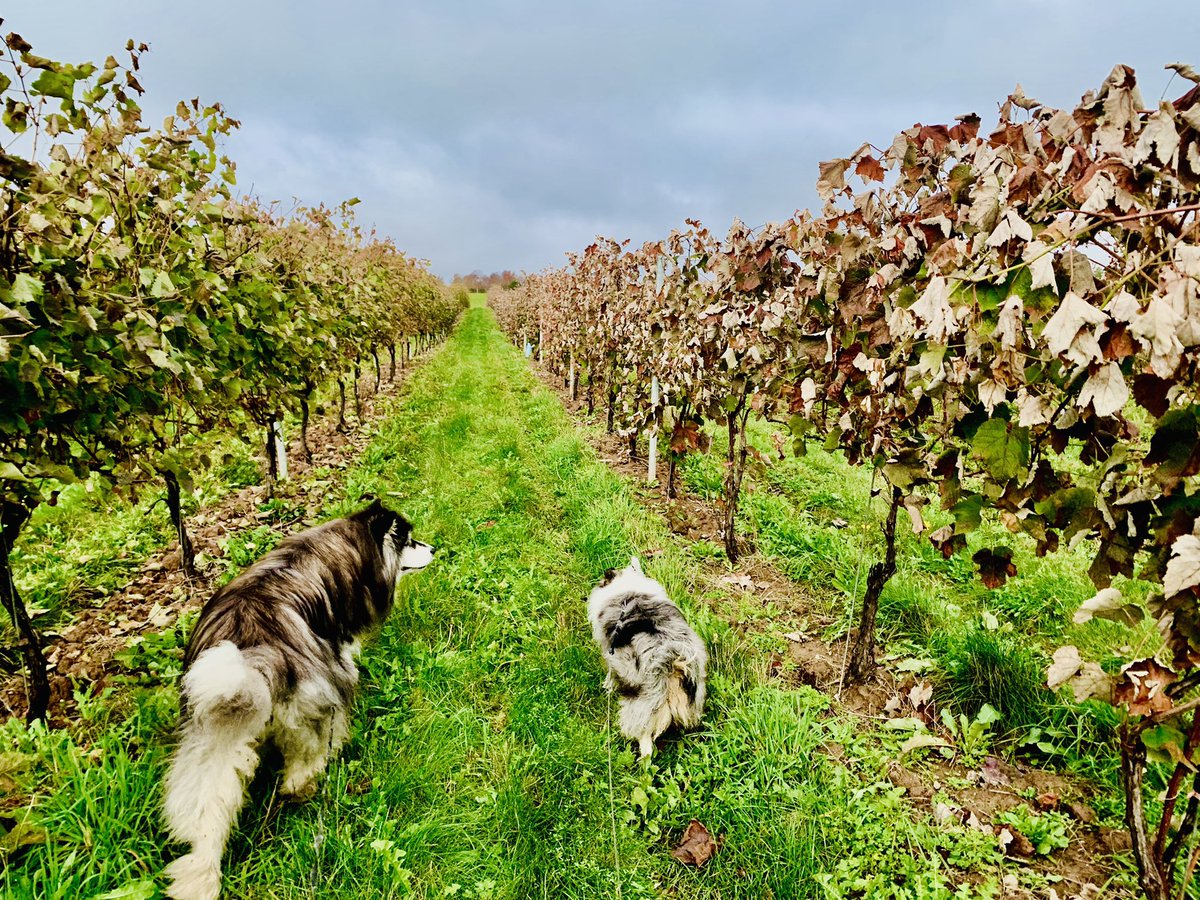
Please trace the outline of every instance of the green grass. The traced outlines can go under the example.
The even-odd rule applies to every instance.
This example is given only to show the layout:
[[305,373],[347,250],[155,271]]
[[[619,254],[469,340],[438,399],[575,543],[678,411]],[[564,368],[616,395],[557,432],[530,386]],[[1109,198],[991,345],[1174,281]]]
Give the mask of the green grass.
[[[671,537],[662,521],[639,506],[627,484],[596,460],[562,410],[497,331],[488,310],[472,309],[450,342],[419,370],[326,513],[344,514],[366,490],[386,498],[416,523],[418,536],[439,547],[433,566],[402,583],[395,612],[366,652],[351,739],[312,803],[279,809],[268,777],[258,783],[225,858],[227,897],[244,898],[631,898],[893,897],[920,900],[993,895],[1004,870],[992,839],[962,828],[936,826],[883,777],[902,736],[870,733],[814,690],[785,691],[764,680],[767,656],[711,612],[700,551]],[[169,678],[84,704],[85,722],[70,734],[5,726],[19,757],[0,757],[3,814],[46,838],[13,854],[0,874],[3,897],[91,898],[125,887],[148,899],[162,865],[180,850],[165,847],[156,812],[176,694]],[[638,764],[612,725],[613,709],[601,688],[602,666],[585,621],[585,595],[604,569],[652,549],[662,549],[647,562],[710,646],[710,699],[702,729],[673,741],[647,765]],[[683,866],[668,855],[692,817],[722,837],[720,853],[701,871]],[[824,572],[816,557],[841,550],[828,539],[806,564]],[[814,503],[809,515],[821,521],[838,502]],[[1012,868],[1025,884],[1039,884],[1037,875]]]

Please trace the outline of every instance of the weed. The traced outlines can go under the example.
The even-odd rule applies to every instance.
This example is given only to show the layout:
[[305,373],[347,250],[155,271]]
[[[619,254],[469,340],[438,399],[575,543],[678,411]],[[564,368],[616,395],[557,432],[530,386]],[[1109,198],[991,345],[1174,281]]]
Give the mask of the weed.
[[963,714],[956,715],[946,708],[941,709],[940,718],[943,725],[951,734],[955,742],[961,762],[970,768],[980,764],[989,751],[993,736],[989,728],[1001,718],[999,713],[985,702],[973,718]]
[[939,640],[936,650],[947,676],[941,685],[941,692],[956,707],[973,715],[986,704],[997,710],[1009,727],[1018,728],[1045,721],[1048,709],[1056,700],[1045,686],[1045,663],[1033,649],[1013,635],[985,627],[972,627],[964,631],[952,632]]
[[261,485],[264,477],[261,463],[249,451],[247,445],[241,442],[231,441],[228,448],[214,474],[217,478],[233,489]]
[[158,632],[150,632],[132,638],[126,647],[113,654],[114,661],[129,673],[117,676],[116,681],[145,684],[171,682],[179,676],[188,635],[197,614],[191,613],[180,617],[170,626]]
[[1035,813],[1027,805],[1023,804],[998,814],[997,821],[1002,824],[1010,825],[1031,841],[1036,853],[1040,855],[1048,855],[1056,849],[1066,848],[1069,844],[1069,819],[1061,813],[1050,811]]
[[231,577],[272,549],[282,540],[284,536],[267,525],[260,525],[253,529],[235,534],[226,539],[221,545],[225,555],[226,575]]

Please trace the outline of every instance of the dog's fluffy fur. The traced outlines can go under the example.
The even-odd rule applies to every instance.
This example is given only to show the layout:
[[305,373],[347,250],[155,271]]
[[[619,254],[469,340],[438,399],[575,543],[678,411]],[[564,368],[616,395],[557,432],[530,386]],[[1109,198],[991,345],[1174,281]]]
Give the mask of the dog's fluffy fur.
[[637,742],[642,758],[652,755],[655,740],[673,724],[686,728],[699,724],[705,702],[707,654],[703,641],[697,636],[658,582],[644,575],[636,556],[624,570],[609,569],[603,581],[592,591],[588,600],[588,618],[608,672],[604,687],[621,695],[619,723],[623,736]]
[[164,815],[172,839],[191,845],[191,852],[168,866],[169,896],[181,900],[216,900],[221,889],[220,861],[229,832],[243,803],[244,788],[259,764],[259,747],[270,739],[283,755],[283,793],[301,799],[311,796],[330,755],[348,735],[347,710],[358,678],[356,659],[362,637],[386,618],[398,577],[431,562],[432,547],[412,540],[410,523],[376,501],[367,509],[290,537],[219,591],[204,605],[185,654],[181,693],[181,737],[166,780]]

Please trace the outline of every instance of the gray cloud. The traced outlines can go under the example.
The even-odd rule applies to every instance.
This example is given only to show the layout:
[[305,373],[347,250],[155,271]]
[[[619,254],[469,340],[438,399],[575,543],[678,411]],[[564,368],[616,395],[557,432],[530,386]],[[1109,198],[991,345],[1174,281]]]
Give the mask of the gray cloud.
[[358,195],[360,216],[445,275],[476,269],[541,269],[602,233],[642,241],[660,236],[691,215],[720,232],[735,215],[754,225],[813,204],[817,161],[850,152],[865,140],[885,145],[902,128],[975,110],[987,120],[1018,81],[1031,97],[1070,105],[1121,61],[1135,66],[1151,103],[1169,82],[1161,66],[1178,59],[1196,63],[1200,19],[1186,0],[1132,4],[1115,0],[1018,0],[904,5],[870,0],[839,8],[802,2],[691,2],[582,4],[529,0],[489,3],[288,2],[256,3],[213,0],[200,13],[160,0],[100,4],[86,0],[21,0],[9,8],[5,28],[20,31],[42,55],[71,60],[101,59],[131,36],[153,46],[144,61],[147,119],[155,123],[182,97],[218,98],[244,125],[227,147],[239,165],[239,184],[266,198],[334,203]]

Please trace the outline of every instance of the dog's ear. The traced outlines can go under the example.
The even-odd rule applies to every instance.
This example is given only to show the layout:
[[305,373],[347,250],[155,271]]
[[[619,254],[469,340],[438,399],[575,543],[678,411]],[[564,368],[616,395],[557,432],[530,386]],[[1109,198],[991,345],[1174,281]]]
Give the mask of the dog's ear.
[[639,558],[635,555],[631,557],[629,567],[639,574],[644,574],[642,568]]
[[616,568],[608,568],[605,572],[603,578],[600,583],[600,586],[606,586],[616,579],[620,573]]
[[377,497],[370,505],[354,516],[366,524],[375,543],[382,545],[385,536],[400,517],[395,513],[383,506],[382,502]]

